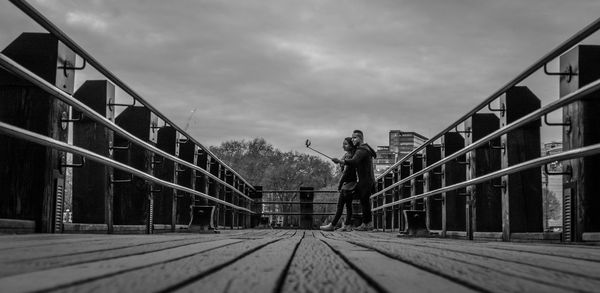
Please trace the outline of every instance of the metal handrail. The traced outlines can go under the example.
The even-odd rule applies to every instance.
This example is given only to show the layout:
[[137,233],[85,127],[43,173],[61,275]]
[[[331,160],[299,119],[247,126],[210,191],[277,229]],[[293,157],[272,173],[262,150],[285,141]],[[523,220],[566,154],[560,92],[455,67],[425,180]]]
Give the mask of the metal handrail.
[[112,82],[136,100],[137,100],[164,121],[170,125],[205,151],[222,165],[243,181],[248,186],[254,190],[253,185],[248,182],[207,148],[202,145],[184,130],[173,122],[160,112],[148,102],[106,68],[86,51],[75,42],[61,30],[32,6],[24,0],[9,0],[13,4],[41,26],[51,33],[83,59]]
[[445,129],[403,157],[397,162],[391,166],[375,179],[378,180],[390,172],[400,164],[415,154],[424,149],[427,145],[431,144],[448,132],[452,130],[465,120],[473,115],[503,94],[511,88],[517,85],[522,81],[551,61],[586,38],[600,29],[600,17],[593,22],[556,47],[533,64],[512,80],[491,95],[470,111],[465,114],[460,118]]
[[588,146],[579,148],[548,156],[541,157],[524,162],[490,173],[465,181],[430,191],[417,195],[402,199],[376,207],[371,210],[375,211],[396,205],[428,197],[445,192],[488,181],[492,179],[526,170],[532,168],[541,166],[554,161],[560,161],[593,155],[600,154],[600,143]]
[[144,141],[133,135],[98,113],[72,96],[64,92],[48,82],[17,63],[5,55],[0,52],[0,66],[10,72],[30,82],[53,96],[70,105],[81,112],[87,117],[99,122],[112,130],[116,133],[129,140],[137,145],[162,156],[172,161],[198,171],[217,181],[221,184],[230,188],[248,200],[252,201],[252,199],[237,189],[233,186],[207,171],[193,164],[172,155]]
[[146,180],[163,186],[199,196],[215,202],[232,208],[250,213],[256,213],[246,208],[240,207],[222,200],[198,191],[173,183],[157,178],[144,172],[129,166],[80,147],[74,146],[64,142],[18,127],[0,121],[0,133],[22,139],[59,150],[80,155],[94,161],[132,174]]
[[560,99],[556,100],[541,108],[529,113],[528,115],[524,116],[505,126],[466,146],[460,150],[409,176],[397,182],[370,196],[372,198],[382,194],[387,191],[436,168],[466,153],[484,145],[489,141],[500,136],[525,125],[538,119],[542,116],[564,106],[589,95],[590,94],[600,90],[600,79],[599,79],[565,96]]
[[308,192],[317,193],[339,193],[339,191],[333,190],[261,190],[263,191],[257,190],[256,193],[268,194],[275,193],[304,193]]
[[285,205],[289,204],[293,205],[304,204],[310,204],[314,205],[317,204],[321,204],[325,205],[325,204],[329,205],[338,204],[338,202],[318,202],[314,201],[310,202],[304,202],[296,201],[292,202],[288,201],[263,201],[259,203],[262,204],[268,205],[273,204],[277,205],[277,204],[281,205]]

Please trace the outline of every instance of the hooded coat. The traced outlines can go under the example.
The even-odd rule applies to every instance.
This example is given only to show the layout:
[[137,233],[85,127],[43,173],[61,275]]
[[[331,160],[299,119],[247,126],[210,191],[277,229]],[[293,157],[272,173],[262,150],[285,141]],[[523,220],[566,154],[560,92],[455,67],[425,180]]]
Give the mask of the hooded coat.
[[358,188],[361,195],[369,194],[375,190],[375,179],[373,167],[373,159],[376,158],[376,153],[369,145],[365,143],[357,147],[357,148],[352,158],[348,159],[344,159],[344,164],[356,168],[357,173],[358,177]]

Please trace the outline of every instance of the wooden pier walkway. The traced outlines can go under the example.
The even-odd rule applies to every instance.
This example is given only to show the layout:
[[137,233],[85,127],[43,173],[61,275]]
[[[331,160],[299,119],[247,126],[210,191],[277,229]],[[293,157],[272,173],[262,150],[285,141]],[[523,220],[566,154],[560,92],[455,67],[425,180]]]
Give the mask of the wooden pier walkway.
[[259,292],[545,292],[600,292],[600,246],[578,245],[468,241],[436,238],[398,238],[395,233],[352,232],[348,233],[292,230],[233,230],[215,234],[104,235],[76,234],[40,234],[0,236],[0,292]]

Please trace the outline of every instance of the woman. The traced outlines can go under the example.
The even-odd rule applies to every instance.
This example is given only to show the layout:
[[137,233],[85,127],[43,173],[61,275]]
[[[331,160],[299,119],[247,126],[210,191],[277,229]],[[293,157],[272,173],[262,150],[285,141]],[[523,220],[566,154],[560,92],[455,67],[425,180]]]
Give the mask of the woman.
[[[357,183],[356,169],[354,167],[341,165],[342,171],[342,175],[338,186],[338,190],[340,193],[335,216],[332,222],[328,225],[320,226],[320,229],[326,231],[333,231],[335,228],[342,214],[344,206],[346,206],[346,219],[342,226],[338,231],[351,231],[353,193]],[[343,158],[348,159],[352,158],[356,150],[351,137],[346,137],[343,142],[343,148],[346,152]]]

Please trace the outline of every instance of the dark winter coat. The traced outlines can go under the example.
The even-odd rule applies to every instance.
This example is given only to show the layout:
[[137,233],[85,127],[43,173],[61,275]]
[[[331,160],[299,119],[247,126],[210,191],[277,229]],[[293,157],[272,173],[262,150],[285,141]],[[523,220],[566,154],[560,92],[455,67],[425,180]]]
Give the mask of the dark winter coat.
[[344,165],[349,166],[356,168],[357,173],[358,177],[358,186],[359,192],[363,195],[370,193],[375,190],[375,179],[373,167],[373,159],[376,158],[376,152],[367,144],[362,144],[357,148],[355,153],[352,158],[348,159],[344,159]]
[[[341,190],[344,183],[357,182],[357,175],[356,168],[352,166],[346,165],[342,165],[342,175],[339,182],[338,186],[338,190]],[[342,159],[349,159],[353,156],[347,152]]]

